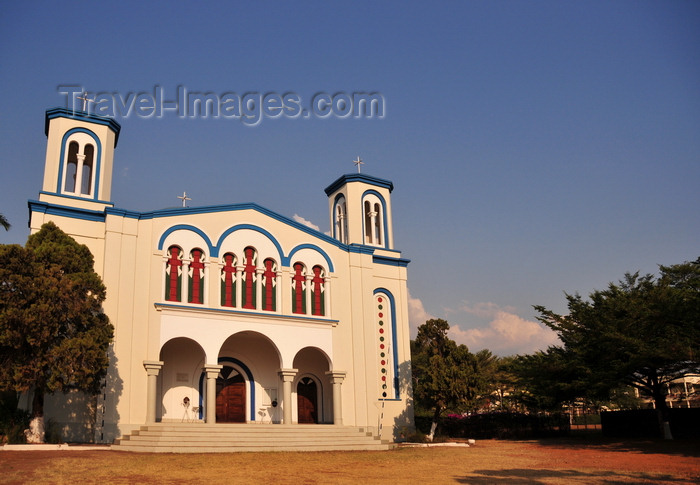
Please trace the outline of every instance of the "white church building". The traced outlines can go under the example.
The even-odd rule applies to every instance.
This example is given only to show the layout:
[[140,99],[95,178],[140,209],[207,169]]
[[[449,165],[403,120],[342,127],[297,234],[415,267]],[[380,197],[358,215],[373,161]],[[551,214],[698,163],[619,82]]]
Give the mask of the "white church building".
[[110,442],[147,424],[169,422],[303,424],[356,426],[383,430],[388,438],[413,425],[407,293],[407,260],[395,249],[392,225],[392,182],[361,173],[344,174],[325,188],[331,226],[330,236],[256,204],[247,203],[134,212],[114,207],[111,191],[115,150],[121,126],[113,119],[60,108],[47,110],[45,129],[48,138],[42,189],[37,200],[29,200],[31,233],[50,220],[93,252],[95,269],[108,289],[104,309],[115,329],[105,389],[96,399],[61,393],[46,397],[45,415],[59,426],[66,440]]

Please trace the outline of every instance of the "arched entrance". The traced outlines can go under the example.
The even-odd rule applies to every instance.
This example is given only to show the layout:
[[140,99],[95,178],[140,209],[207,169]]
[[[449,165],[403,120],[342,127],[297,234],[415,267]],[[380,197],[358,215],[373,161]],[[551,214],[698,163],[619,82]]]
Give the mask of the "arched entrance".
[[246,422],[246,384],[242,375],[234,368],[225,364],[216,381],[216,422],[229,423],[242,423]]
[[318,404],[318,395],[316,382],[309,377],[304,377],[299,380],[297,387],[297,398],[298,420],[298,424],[313,424],[318,423],[318,412],[317,408]]

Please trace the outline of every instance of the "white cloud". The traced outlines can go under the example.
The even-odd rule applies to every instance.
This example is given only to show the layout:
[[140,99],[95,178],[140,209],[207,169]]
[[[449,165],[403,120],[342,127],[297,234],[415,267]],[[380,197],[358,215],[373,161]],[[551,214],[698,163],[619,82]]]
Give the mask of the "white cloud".
[[425,310],[422,302],[420,299],[411,297],[409,290],[408,297],[408,309],[410,332],[411,338],[415,338],[417,334],[417,330],[420,325],[424,324],[427,320],[436,318]]
[[462,329],[460,325],[451,325],[449,335],[459,344],[465,344],[473,352],[483,349],[488,349],[498,355],[528,354],[560,343],[555,333],[544,325],[534,321],[526,320],[512,312],[511,308],[501,308],[492,303],[478,303],[470,306],[466,305],[461,308],[465,313],[489,320],[487,324],[473,328]]
[[304,218],[295,213],[293,216],[293,220],[297,222],[313,229],[317,231],[321,231],[319,226]]

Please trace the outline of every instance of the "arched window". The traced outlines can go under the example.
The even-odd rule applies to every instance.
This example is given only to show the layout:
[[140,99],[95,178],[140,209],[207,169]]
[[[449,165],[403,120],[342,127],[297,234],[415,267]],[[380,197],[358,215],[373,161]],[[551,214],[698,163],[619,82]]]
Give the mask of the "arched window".
[[182,259],[182,249],[177,246],[169,246],[166,257],[165,274],[165,301],[181,301]]
[[306,274],[304,265],[299,262],[293,264],[294,274],[292,278],[292,312],[298,314],[306,314]]
[[386,238],[385,218],[384,209],[384,203],[379,194],[368,191],[363,197],[363,206],[364,244],[376,246],[382,246]]
[[94,147],[91,143],[85,146],[81,178],[81,194],[86,195],[91,195],[92,191],[93,172],[94,156]]
[[82,196],[92,196],[94,191],[95,183],[95,169],[97,161],[95,154],[95,139],[87,133],[82,131],[78,131],[70,135],[66,141],[67,150],[65,152],[65,158],[63,162],[63,172],[62,191],[65,193]]
[[190,260],[188,274],[188,302],[191,303],[202,304],[204,296],[204,273],[205,267],[203,250],[196,248],[190,252]]
[[263,310],[270,311],[276,311],[276,289],[277,283],[276,279],[277,275],[277,267],[276,263],[273,259],[269,258],[264,260],[264,271],[262,275],[263,299]]
[[371,215],[371,205],[369,201],[364,201],[364,215],[365,237],[365,244],[372,244],[373,239],[372,234],[372,229],[373,227]]
[[347,244],[347,217],[346,202],[344,197],[342,196],[337,198],[335,205],[335,237],[342,243]]
[[243,262],[244,266],[242,276],[242,308],[249,309],[256,309],[256,276],[257,253],[253,247],[246,247],[244,250],[244,258]]
[[79,144],[74,141],[69,143],[68,153],[66,163],[65,175],[64,192],[75,192],[75,186],[76,182],[78,161],[77,156],[79,148]]
[[379,203],[374,203],[374,227],[373,231],[374,237],[374,244],[380,245],[382,244],[381,239],[381,225],[382,217],[380,205]]
[[312,307],[312,315],[321,316],[325,316],[325,271],[321,266],[317,265],[312,268],[313,276],[311,281],[312,293],[311,303]]
[[223,266],[221,270],[221,306],[235,307],[236,303],[236,267],[237,261],[235,255],[232,253],[226,253],[223,258]]

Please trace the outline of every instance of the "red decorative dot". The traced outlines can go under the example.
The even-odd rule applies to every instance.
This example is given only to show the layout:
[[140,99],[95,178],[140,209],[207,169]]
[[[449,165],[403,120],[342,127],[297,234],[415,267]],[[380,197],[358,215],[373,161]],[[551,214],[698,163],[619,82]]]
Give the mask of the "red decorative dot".
[[385,360],[382,360],[381,363],[381,365],[385,365]]
[[384,329],[382,328],[380,328],[379,331],[380,334],[384,333]]
[[382,376],[382,381],[386,381],[386,376]]
[[380,349],[384,349],[385,347],[385,345],[384,344],[380,344]]
[[380,312],[378,315],[381,319],[383,317],[383,313]]
[[377,301],[380,303],[383,301],[382,297],[378,297]]

